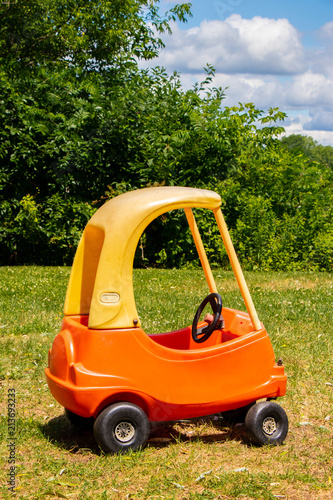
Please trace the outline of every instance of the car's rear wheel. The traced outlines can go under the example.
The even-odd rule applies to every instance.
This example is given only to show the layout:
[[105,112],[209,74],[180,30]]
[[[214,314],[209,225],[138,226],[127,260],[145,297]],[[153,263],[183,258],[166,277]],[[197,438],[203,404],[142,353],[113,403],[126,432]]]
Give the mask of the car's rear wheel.
[[94,434],[96,441],[102,450],[107,453],[123,453],[130,450],[134,451],[145,445],[148,439],[150,431],[150,425],[147,417],[144,411],[139,407],[131,403],[124,402],[111,405],[104,409],[97,417],[94,424]]
[[288,433],[288,418],[283,408],[274,402],[259,402],[250,408],[245,419],[245,425],[250,438],[253,443],[259,445],[273,445],[282,444]]

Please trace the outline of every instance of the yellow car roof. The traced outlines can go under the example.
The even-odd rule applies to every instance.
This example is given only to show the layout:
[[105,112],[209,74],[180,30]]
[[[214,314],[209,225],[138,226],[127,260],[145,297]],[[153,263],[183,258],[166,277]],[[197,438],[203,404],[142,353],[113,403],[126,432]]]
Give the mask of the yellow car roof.
[[152,187],[129,192],[116,197],[108,201],[92,216],[83,233],[75,256],[67,292],[64,311],[65,315],[89,314],[89,327],[97,329],[120,328],[131,328],[135,325],[140,325],[134,298],[132,274],[134,255],[141,235],[150,222],[163,213],[176,209],[193,207],[215,209],[221,206],[221,197],[213,191],[183,187]]

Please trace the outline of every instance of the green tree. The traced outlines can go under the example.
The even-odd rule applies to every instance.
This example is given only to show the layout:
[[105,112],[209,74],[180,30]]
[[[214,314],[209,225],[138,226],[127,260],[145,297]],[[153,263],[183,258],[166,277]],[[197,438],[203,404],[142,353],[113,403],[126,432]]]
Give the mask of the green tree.
[[[44,249],[56,247],[60,263],[67,260],[65,248],[74,248],[77,238],[76,231],[69,231],[67,224],[73,215],[72,206],[81,207],[80,231],[90,210],[85,210],[86,204],[102,198],[109,184],[116,185],[131,178],[130,158],[133,150],[131,125],[135,126],[136,117],[128,102],[136,96],[132,94],[140,85],[141,76],[136,61],[141,58],[149,59],[155,56],[163,45],[159,35],[164,31],[169,31],[169,21],[177,18],[183,21],[190,13],[189,4],[176,5],[161,17],[157,2],[150,0],[101,0],[68,1],[62,0],[9,0],[0,4],[0,113],[2,124],[0,131],[0,197],[2,224],[0,233],[3,263],[11,257],[18,262],[40,259],[49,253]],[[36,208],[39,215],[34,219],[29,211]],[[40,248],[33,252],[28,243]],[[50,232],[50,215],[54,224]],[[28,220],[30,230],[26,230],[25,225]]]
[[168,11],[162,18],[159,12],[158,1],[152,0],[28,0],[9,0],[2,3],[0,9],[0,55],[2,63],[13,69],[17,66],[30,69],[46,65],[50,67],[67,65],[89,71],[116,70],[119,63],[134,57],[150,59],[156,56],[163,44],[158,34],[170,30],[169,21],[177,19],[185,21],[186,15],[190,15],[190,4],[177,5]]
[[[184,92],[178,74],[170,76],[161,68],[140,71],[137,63],[140,58],[153,58],[163,46],[159,34],[169,30],[170,19],[184,20],[189,13],[189,4],[178,5],[162,16],[155,1],[55,0],[10,0],[0,5],[0,113],[2,124],[0,131],[0,264],[15,263],[71,264],[80,234],[94,210],[107,199],[124,191],[157,184],[182,185],[210,188],[221,193],[224,213],[243,266],[253,269],[290,269],[307,268],[332,270],[333,240],[333,209],[331,151],[303,136],[279,140],[284,113],[274,107],[265,113],[250,102],[232,108],[223,106],[224,89],[212,87],[214,69],[207,65],[205,80]],[[198,259],[190,237],[184,215],[171,212],[148,228],[141,241],[136,260],[137,264],[162,266],[197,265]],[[209,215],[204,211],[197,211],[197,219],[213,265],[226,265],[227,260]]]
[[283,137],[281,141],[284,147],[285,147],[294,154],[298,154],[302,153],[312,161],[316,161],[324,165],[326,165],[332,168],[333,166],[333,146],[324,146],[320,144],[311,137],[298,134],[292,134],[292,135]]

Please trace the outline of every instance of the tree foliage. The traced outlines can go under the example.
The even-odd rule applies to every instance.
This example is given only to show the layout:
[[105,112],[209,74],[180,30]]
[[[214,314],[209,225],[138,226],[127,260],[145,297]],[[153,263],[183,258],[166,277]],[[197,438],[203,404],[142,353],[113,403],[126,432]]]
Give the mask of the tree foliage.
[[329,167],[333,168],[333,146],[324,146],[320,144],[311,137],[305,136],[298,134],[292,134],[292,135],[284,137],[281,140],[282,143],[288,150],[297,155],[303,153],[309,160],[318,162]]
[[[0,231],[1,264],[13,263],[71,264],[81,232],[94,211],[107,199],[124,191],[152,185],[178,185],[210,188],[222,194],[224,212],[241,262],[248,268],[291,269],[308,268],[332,270],[333,241],[332,206],[332,151],[311,142],[310,138],[278,140],[285,115],[278,109],[270,109],[265,113],[250,103],[232,107],[223,106],[225,90],[211,86],[215,70],[207,65],[205,80],[184,91],[178,74],[170,76],[161,68],[140,71],[137,60],[153,58],[162,47],[161,32],[170,30],[170,20],[177,18],[184,21],[190,13],[188,4],[178,5],[164,15],[159,14],[158,2],[150,0],[79,0],[74,2],[61,0],[9,0],[0,6],[0,205],[1,222]],[[198,259],[189,234],[184,214],[171,212],[152,224],[141,239],[136,258],[136,265],[176,266],[181,265],[197,265]],[[213,265],[226,265],[227,259],[209,215],[199,209],[196,216]]]
[[183,21],[190,12],[188,4],[179,5],[169,10],[163,18],[159,15],[158,2],[151,0],[11,0],[1,3],[0,16],[0,56],[3,63],[12,68],[36,68],[42,66],[57,68],[65,65],[87,71],[115,70],[121,61],[127,61],[133,56],[146,59],[150,59],[156,56],[163,45],[162,40],[157,35],[170,30],[169,22],[178,18]]

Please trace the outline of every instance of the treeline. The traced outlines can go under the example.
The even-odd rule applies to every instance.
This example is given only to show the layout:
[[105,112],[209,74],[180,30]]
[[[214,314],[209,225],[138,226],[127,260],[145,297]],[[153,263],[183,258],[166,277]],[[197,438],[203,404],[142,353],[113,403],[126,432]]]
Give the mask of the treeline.
[[[83,228],[95,210],[109,198],[128,190],[155,185],[174,185],[204,187],[219,192],[223,200],[223,211],[241,262],[248,269],[315,269],[331,271],[333,266],[332,177],[333,148],[319,145],[310,138],[294,136],[278,140],[284,129],[279,125],[286,115],[279,110],[271,108],[266,114],[249,103],[230,108],[223,105],[224,89],[212,87],[213,68],[206,66],[206,79],[187,91],[183,91],[178,74],[169,77],[163,69],[139,70],[138,59],[152,59],[163,46],[158,33],[168,30],[171,19],[183,20],[190,13],[188,4],[176,6],[162,17],[155,1],[63,0],[13,0],[0,5],[0,264],[71,264]],[[195,266],[198,262],[183,215],[172,212],[149,227],[141,240],[136,259],[137,266]],[[212,264],[226,266],[227,259],[209,215],[198,210],[198,221]]]

